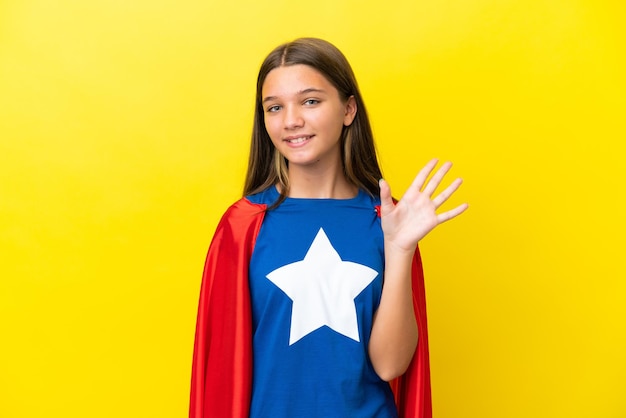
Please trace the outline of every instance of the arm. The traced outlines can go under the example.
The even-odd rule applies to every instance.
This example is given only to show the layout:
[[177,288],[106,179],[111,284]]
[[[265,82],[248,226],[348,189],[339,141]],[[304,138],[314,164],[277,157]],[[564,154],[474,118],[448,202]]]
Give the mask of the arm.
[[389,246],[385,240],[385,265],[384,282],[380,305],[375,314],[368,350],[374,369],[382,379],[388,381],[404,373],[412,358],[417,344],[418,336],[418,330],[415,317],[412,297],[411,270],[412,253],[397,250]]
[[412,359],[417,343],[418,333],[413,306],[411,278],[411,263],[419,241],[438,225],[457,216],[467,209],[468,205],[464,204],[437,215],[436,210],[457,190],[461,183],[459,178],[433,199],[432,195],[452,164],[446,163],[435,173],[430,181],[425,181],[437,164],[437,160],[432,160],[419,173],[401,200],[395,206],[392,200],[389,185],[382,179],[380,183],[381,191],[381,216],[384,239],[385,257],[385,271],[384,284],[380,304],[375,316],[368,351],[376,373],[384,380],[390,380],[404,373]]

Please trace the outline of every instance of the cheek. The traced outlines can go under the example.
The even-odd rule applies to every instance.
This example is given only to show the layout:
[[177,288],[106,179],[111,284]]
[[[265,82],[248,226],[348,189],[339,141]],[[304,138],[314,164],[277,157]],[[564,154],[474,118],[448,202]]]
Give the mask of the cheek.
[[269,136],[273,139],[274,133],[272,132],[275,132],[275,122],[273,125],[272,120],[273,119],[265,117],[264,121],[265,125],[265,129]]
[[323,131],[330,135],[334,135],[338,130],[340,131],[343,126],[343,119],[339,120],[336,112],[320,113],[310,115],[307,121],[309,125],[313,127],[318,131]]
[[270,120],[265,119],[265,127],[266,131],[275,147],[279,142],[280,144],[280,131],[277,127],[275,121],[273,124],[270,118]]
[[326,125],[333,135],[338,137],[340,136],[344,126],[344,119],[343,114],[338,112],[327,118]]

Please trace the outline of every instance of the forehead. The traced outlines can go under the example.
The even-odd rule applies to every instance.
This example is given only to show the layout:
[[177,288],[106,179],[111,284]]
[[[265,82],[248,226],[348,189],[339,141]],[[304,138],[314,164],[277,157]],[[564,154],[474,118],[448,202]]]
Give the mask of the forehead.
[[322,73],[312,67],[307,65],[297,64],[298,65],[281,66],[272,70],[267,74],[262,87],[262,94],[263,98],[270,96],[287,96],[297,94],[305,90],[312,89],[323,90],[329,93],[336,90],[334,86],[330,83]]

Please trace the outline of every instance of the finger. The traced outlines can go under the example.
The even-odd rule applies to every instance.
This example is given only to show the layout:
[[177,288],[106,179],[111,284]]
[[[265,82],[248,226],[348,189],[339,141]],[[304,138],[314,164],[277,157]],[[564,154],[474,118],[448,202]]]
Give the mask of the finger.
[[384,214],[389,213],[389,211],[393,210],[394,205],[389,184],[383,179],[380,179],[379,182],[380,191],[381,207],[381,215]]
[[463,203],[455,208],[437,215],[437,219],[438,223],[439,224],[443,223],[452,219],[463,213],[470,206],[466,203]]
[[450,185],[434,198],[432,200],[437,208],[447,201],[452,194],[460,187],[463,182],[461,178],[456,178]]
[[430,197],[435,191],[441,182],[443,178],[452,166],[452,162],[446,162],[437,170],[433,176],[428,182],[425,187],[423,192]]
[[430,174],[436,166],[438,162],[438,159],[433,159],[427,163],[418,173],[409,187],[405,195],[417,192],[420,192],[426,180]]

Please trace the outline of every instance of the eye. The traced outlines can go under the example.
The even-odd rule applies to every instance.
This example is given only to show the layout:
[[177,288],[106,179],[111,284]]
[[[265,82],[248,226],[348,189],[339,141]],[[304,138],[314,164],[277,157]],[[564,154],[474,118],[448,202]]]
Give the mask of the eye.
[[266,109],[267,112],[272,113],[276,112],[280,110],[280,106],[278,105],[274,105],[269,107]]
[[320,101],[316,99],[308,99],[304,101],[305,106],[306,105],[315,105],[319,103],[320,103]]

